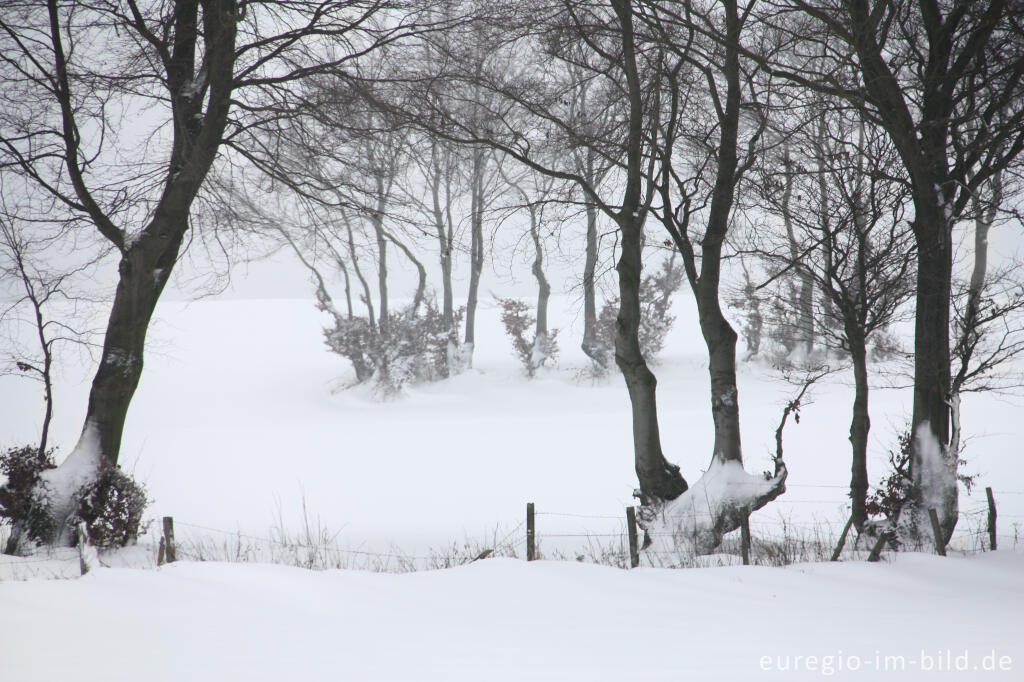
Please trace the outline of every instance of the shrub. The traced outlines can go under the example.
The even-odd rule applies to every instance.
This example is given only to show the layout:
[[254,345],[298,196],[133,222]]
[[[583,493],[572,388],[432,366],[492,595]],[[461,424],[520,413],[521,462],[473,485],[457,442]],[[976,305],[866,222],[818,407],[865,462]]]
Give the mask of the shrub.
[[890,469],[866,501],[866,511],[869,516],[883,516],[887,519],[894,522],[897,518],[900,510],[910,497],[912,485],[909,467],[913,441],[910,429],[908,428],[898,435],[898,449],[889,451]]
[[[674,257],[665,260],[658,271],[643,277],[640,288],[641,321],[638,334],[641,351],[646,361],[650,363],[654,362],[664,346],[665,339],[676,319],[669,312],[673,294],[681,287],[684,276],[683,266],[676,265]],[[601,309],[597,322],[597,335],[596,344],[605,357],[614,357],[616,328],[619,304],[618,297],[608,300]]]
[[[869,516],[883,516],[891,522],[895,523],[903,506],[914,497],[913,483],[910,471],[910,465],[913,447],[913,437],[909,423],[898,436],[898,448],[889,452],[890,469],[866,501],[866,511]],[[957,455],[957,480],[970,492],[977,476],[959,472],[961,468],[967,462]]]
[[[454,341],[453,331],[445,328],[443,315],[432,301],[428,300],[422,312],[414,316],[411,308],[389,315],[386,330],[382,331],[379,326],[362,317],[336,318],[334,327],[323,330],[328,348],[352,361],[358,383],[373,381],[380,392],[387,397],[399,393],[405,385],[433,381],[450,376]],[[462,309],[456,313],[455,328],[461,323]]]
[[144,486],[136,481],[115,465],[104,467],[95,481],[81,488],[76,495],[79,500],[77,514],[71,521],[76,524],[83,521],[87,524],[90,543],[99,548],[123,547],[136,541],[139,534],[146,531],[141,525],[143,514],[149,502]]
[[[52,457],[53,449],[43,452],[34,446],[11,447],[0,454],[0,472],[6,479],[6,483],[0,487],[0,516],[19,528],[30,540],[43,541],[52,536],[54,529],[54,523],[46,504],[41,504],[38,498],[37,489],[42,472],[56,467]],[[10,547],[8,551],[14,551],[15,547]]]
[[502,322],[508,335],[512,340],[514,349],[529,377],[534,377],[537,371],[549,361],[555,361],[558,353],[557,338],[558,330],[554,329],[531,338],[528,334],[530,328],[534,326],[536,319],[530,312],[530,306],[521,300],[508,298],[499,298],[498,301],[502,309]]

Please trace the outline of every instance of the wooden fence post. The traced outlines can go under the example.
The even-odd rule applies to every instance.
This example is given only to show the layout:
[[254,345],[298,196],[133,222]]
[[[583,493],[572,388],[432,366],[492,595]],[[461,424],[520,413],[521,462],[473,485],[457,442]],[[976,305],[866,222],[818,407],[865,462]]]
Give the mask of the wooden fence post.
[[991,487],[986,487],[986,491],[989,511],[988,516],[988,530],[990,542],[990,549],[994,552],[997,548],[996,519],[997,518],[996,507],[994,499],[993,491]]
[[939,555],[944,557],[946,556],[945,545],[943,541],[942,532],[939,522],[936,510],[933,508],[929,508],[929,517],[930,517],[936,551]]
[[173,563],[176,559],[176,550],[174,537],[173,518],[166,515],[163,519],[163,535],[166,563]]
[[847,537],[853,523],[853,516],[851,515],[844,527],[835,549],[830,560],[833,562],[837,562],[845,545]]
[[631,568],[637,568],[639,564],[638,534],[635,513],[635,507],[630,506],[626,508],[627,528],[629,545],[630,559],[630,564]]
[[889,531],[885,531],[880,534],[867,559],[868,562],[878,562],[884,545],[889,536]]
[[535,536],[535,507],[533,502],[527,503],[526,522],[527,561],[532,561],[536,559]]
[[751,539],[749,525],[749,512],[745,507],[741,511],[741,547],[742,561],[743,565],[750,565],[750,553]]

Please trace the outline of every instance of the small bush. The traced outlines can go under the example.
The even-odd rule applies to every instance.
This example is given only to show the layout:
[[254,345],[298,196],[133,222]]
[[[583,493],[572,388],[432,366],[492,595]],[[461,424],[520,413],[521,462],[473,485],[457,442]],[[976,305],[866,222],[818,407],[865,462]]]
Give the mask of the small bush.
[[39,502],[37,488],[42,472],[56,467],[52,457],[53,449],[41,453],[37,447],[27,446],[9,448],[0,454],[0,472],[6,479],[6,483],[0,487],[0,517],[19,527],[28,538],[34,541],[43,541],[52,536],[54,529],[54,522],[46,505]]
[[528,376],[532,378],[541,367],[556,359],[558,352],[557,339],[558,329],[553,329],[529,339],[529,329],[534,326],[536,319],[530,312],[530,306],[521,300],[500,298],[498,300],[502,310],[502,322],[508,335],[512,340],[514,349]]
[[136,541],[139,534],[146,531],[141,525],[143,514],[149,502],[144,487],[116,466],[105,466],[96,480],[80,489],[76,496],[80,499],[74,524],[84,521],[87,525],[90,544],[100,548],[124,547]]
[[[449,376],[452,372],[452,346],[457,344],[452,330],[445,329],[444,318],[434,302],[428,300],[422,312],[414,316],[409,309],[389,315],[386,330],[382,331],[379,326],[362,317],[336,319],[334,327],[323,330],[328,348],[352,361],[358,383],[373,381],[380,392],[386,396],[398,394],[406,385],[434,381]],[[461,323],[462,309],[456,313],[455,328]]]

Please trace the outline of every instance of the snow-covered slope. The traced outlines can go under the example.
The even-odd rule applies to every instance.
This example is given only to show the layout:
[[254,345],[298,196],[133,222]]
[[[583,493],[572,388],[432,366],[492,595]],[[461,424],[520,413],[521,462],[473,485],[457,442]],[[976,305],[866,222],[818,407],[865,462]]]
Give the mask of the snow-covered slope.
[[[381,550],[395,545],[410,553],[512,529],[523,520],[525,502],[536,502],[537,510],[608,518],[538,516],[538,534],[544,548],[585,544],[585,539],[557,541],[552,535],[619,533],[635,485],[628,400],[618,375],[597,382],[577,376],[586,361],[578,349],[579,329],[575,301],[555,297],[552,325],[561,329],[561,367],[530,382],[523,377],[490,299],[480,312],[475,370],[452,380],[414,389],[398,401],[379,403],[362,390],[331,392],[351,377],[350,367],[321,343],[323,319],[310,300],[236,300],[168,301],[160,305],[151,335],[142,382],[129,414],[120,463],[145,481],[154,499],[153,516],[173,515],[187,537],[185,523],[264,534],[283,517],[285,526],[299,527],[303,497],[309,513],[335,532],[340,545]],[[848,428],[851,392],[843,374],[816,388],[798,423],[787,426],[788,493],[753,516],[762,534],[828,521],[836,533],[845,519],[849,458]],[[712,442],[705,357],[688,291],[681,291],[674,309],[678,320],[657,368],[664,450],[692,484],[709,462]],[[1001,531],[1011,538],[1024,513],[1024,460],[1015,454],[1024,435],[1019,399],[971,394],[964,402],[964,427],[968,431],[967,470],[981,473],[980,484],[996,487]],[[796,392],[763,364],[741,365],[740,404],[747,472],[768,470],[781,406]],[[15,377],[0,377],[0,433],[10,444],[33,441],[42,411],[36,385]],[[910,408],[907,391],[879,389],[872,393],[871,476],[876,481]],[[77,438],[88,389],[89,367],[64,369],[59,386],[54,441],[65,455]],[[983,507],[984,491],[960,504],[967,511]],[[964,518],[964,530],[976,531],[981,516]]]

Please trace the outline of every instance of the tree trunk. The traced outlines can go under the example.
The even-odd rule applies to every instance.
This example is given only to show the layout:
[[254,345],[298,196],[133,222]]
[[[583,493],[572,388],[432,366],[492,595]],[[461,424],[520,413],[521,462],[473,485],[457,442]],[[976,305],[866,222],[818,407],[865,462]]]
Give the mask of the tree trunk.
[[[814,336],[813,277],[805,268],[797,268],[798,290],[796,304],[796,328],[788,334],[795,348],[799,348],[805,355],[809,355],[813,349]],[[792,219],[791,206],[794,173],[788,145],[784,149],[785,180],[782,201],[784,225],[789,242],[790,262],[800,263],[800,246],[796,237]],[[826,201],[823,183],[822,185],[822,203]],[[819,149],[819,154],[824,154],[823,149]]]
[[406,246],[403,242],[397,239],[394,234],[385,231],[385,236],[400,249],[417,270],[417,287],[414,296],[410,314],[412,318],[416,318],[418,314],[419,309],[423,303],[426,293],[426,284],[427,276],[425,268],[410,248]]
[[615,339],[615,360],[625,380],[631,403],[635,462],[636,471],[640,485],[641,500],[644,505],[674,499],[686,491],[687,485],[680,473],[679,467],[668,462],[661,449],[657,412],[656,391],[657,380],[648,367],[640,349],[638,332],[641,318],[640,291],[642,261],[642,219],[625,217],[619,222],[622,238],[620,256],[616,269],[618,273],[620,300]]
[[640,348],[639,329],[641,316],[640,293],[642,265],[643,232],[646,210],[642,203],[644,116],[642,87],[637,68],[633,28],[632,6],[628,0],[611,0],[622,35],[622,68],[627,83],[629,99],[629,122],[626,157],[627,161],[626,181],[621,210],[615,218],[622,238],[620,257],[616,267],[618,273],[620,300],[615,339],[615,360],[625,380],[631,404],[635,466],[640,486],[640,498],[643,505],[648,506],[674,499],[686,491],[688,485],[679,472],[679,467],[668,462],[661,449],[656,400],[656,378],[647,365]]
[[[956,476],[956,454],[949,452],[949,416],[948,393],[950,386],[949,312],[951,289],[952,252],[950,219],[943,208],[944,204],[936,184],[926,189],[915,183],[914,199],[916,215],[913,225],[918,245],[918,262],[915,331],[914,397],[912,423],[914,442],[911,471],[917,514],[926,514],[928,507],[934,507],[939,515],[940,524],[947,542],[956,525],[958,508]],[[918,528],[929,528],[928,524],[916,522]]]
[[531,235],[535,250],[535,257],[531,270],[537,282],[538,290],[534,344],[531,361],[535,368],[539,367],[545,363],[549,357],[548,320],[548,307],[551,290],[543,269],[543,250],[537,213],[538,209],[536,205],[530,205]]
[[433,174],[430,185],[431,191],[432,207],[439,252],[439,257],[442,279],[442,317],[445,330],[451,331],[454,327],[454,303],[452,279],[453,237],[450,225],[445,218],[445,208],[450,208],[451,200],[450,192],[446,192],[446,202],[443,208],[441,200],[441,185],[447,181],[446,166],[443,167],[439,157],[438,142],[431,141],[431,167]]
[[177,233],[177,237],[159,251],[149,248],[152,239],[139,242],[125,253],[119,266],[120,276],[107,327],[101,359],[90,393],[86,417],[86,429],[93,428],[98,433],[101,456],[110,465],[117,464],[127,411],[142,373],[145,340],[151,318],[170,271],[176,261],[184,229],[168,229],[165,234]]
[[471,193],[471,267],[466,312],[465,342],[467,346],[466,367],[472,367],[473,346],[475,342],[475,317],[478,300],[479,284],[482,273],[484,260],[483,231],[484,177],[487,161],[484,149],[474,149],[472,162]]
[[[581,347],[584,353],[602,370],[608,367],[608,359],[598,344],[597,333],[596,284],[596,272],[598,257],[597,227],[598,223],[598,207],[591,201],[587,201],[585,205],[587,225],[585,257],[583,275],[584,313],[584,329]],[[595,179],[593,151],[588,148],[586,162],[587,180],[593,184]]]
[[[720,138],[718,147],[716,177],[709,210],[707,228],[702,244],[700,277],[694,290],[702,333],[708,349],[711,386],[711,404],[715,435],[713,457],[721,463],[734,461],[742,463],[736,371],[736,349],[737,335],[722,312],[719,293],[723,244],[729,228],[729,220],[733,205],[738,161],[737,151],[740,102],[739,57],[735,49],[727,48],[723,71],[728,85],[724,110],[720,116]],[[740,25],[734,0],[726,3],[727,38],[738,42]]]
[[372,218],[376,236],[378,255],[378,263],[379,319],[378,326],[382,334],[388,332],[389,320],[389,307],[388,302],[389,298],[387,284],[387,241],[382,222],[384,217],[379,213]]
[[852,447],[852,462],[850,492],[853,523],[858,532],[862,531],[867,518],[866,505],[868,486],[867,451],[870,422],[868,405],[869,401],[869,392],[866,349],[864,340],[854,325],[848,325],[846,332],[853,364],[855,384],[855,394],[850,431],[850,439]]
[[354,233],[350,222],[347,217],[343,215],[343,219],[346,226],[349,250],[351,255],[353,269],[362,288],[363,292],[362,298],[367,309],[368,323],[371,329],[376,329],[376,322],[375,313],[369,284],[360,267],[356,247],[354,240]]

